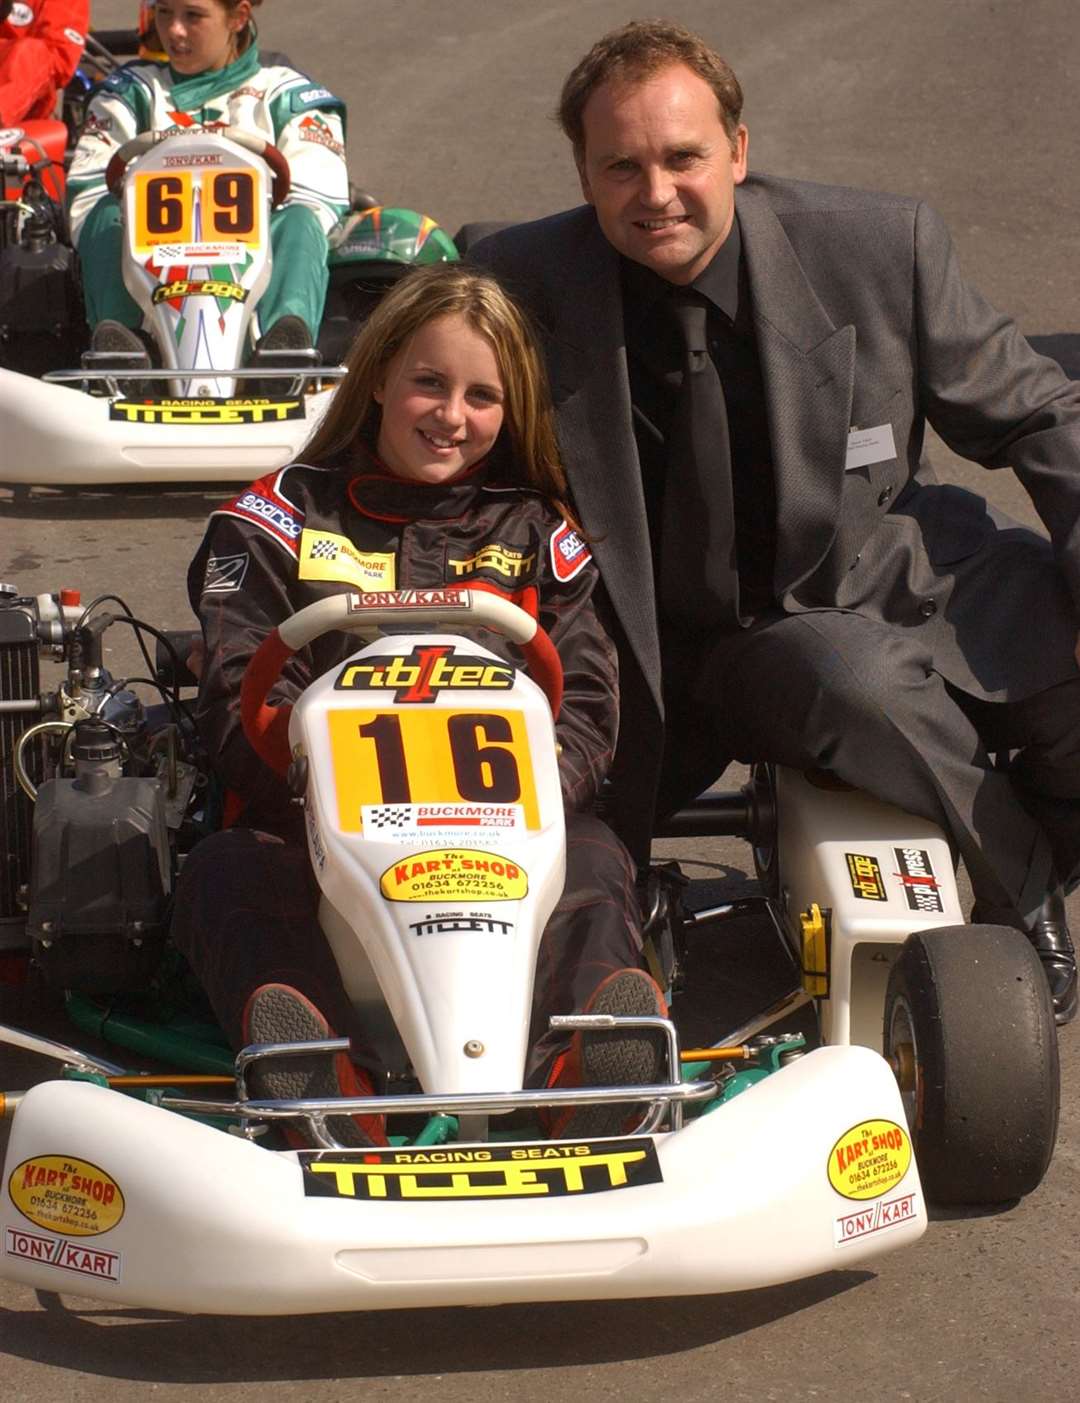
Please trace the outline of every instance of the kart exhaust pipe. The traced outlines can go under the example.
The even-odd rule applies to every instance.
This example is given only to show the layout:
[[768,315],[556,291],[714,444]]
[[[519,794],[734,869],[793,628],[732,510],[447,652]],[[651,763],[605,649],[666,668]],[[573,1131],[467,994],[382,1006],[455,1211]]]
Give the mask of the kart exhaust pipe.
[[[20,706],[8,705],[0,713],[0,854],[0,948],[22,948],[25,943],[25,902],[29,879],[33,808],[16,780],[14,766],[15,749],[23,733],[38,719],[39,685],[38,639],[33,619],[21,609],[0,607],[0,699]],[[40,782],[40,754],[36,747],[31,749],[28,757],[34,782]]]

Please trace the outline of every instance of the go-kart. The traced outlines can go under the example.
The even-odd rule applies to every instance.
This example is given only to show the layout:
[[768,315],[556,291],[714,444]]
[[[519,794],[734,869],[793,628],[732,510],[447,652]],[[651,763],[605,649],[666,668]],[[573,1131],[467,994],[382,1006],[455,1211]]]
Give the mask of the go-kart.
[[452,241],[427,217],[373,205],[354,210],[331,232],[330,282],[317,351],[261,352],[257,368],[250,364],[255,311],[271,275],[270,212],[289,195],[289,164],[272,143],[237,128],[192,128],[139,135],[116,153],[106,174],[109,187],[121,200],[124,219],[122,279],[141,309],[162,363],[154,369],[88,350],[76,255],[66,241],[64,215],[23,153],[24,138],[0,145],[0,166],[17,189],[0,210],[0,412],[6,429],[0,483],[42,485],[251,480],[294,459],[324,411],[343,369],[339,362],[377,294],[410,263],[457,257]]
[[[866,1024],[862,1000],[874,997],[834,908],[827,1026],[838,1044],[808,1050],[802,1033],[718,1029],[709,1045],[682,1050],[675,1021],[564,1013],[554,1025],[599,1036],[627,1025],[650,1028],[666,1050],[666,1077],[650,1086],[525,1087],[529,1011],[538,940],[562,886],[566,843],[553,728],[562,679],[557,654],[531,618],[491,593],[451,588],[339,594],[301,610],[267,638],[248,666],[241,700],[246,733],[265,761],[285,773],[304,809],[309,856],[321,891],[320,919],[348,990],[388,1072],[380,1096],[306,1101],[256,1099],[247,1074],[259,1059],[345,1049],[346,1041],[251,1046],[235,1055],[181,1019],[157,1034],[119,991],[158,980],[176,860],[213,818],[192,728],[175,688],[179,662],[158,669],[169,713],[155,718],[101,668],[101,632],[123,616],[65,598],[11,599],[0,612],[11,677],[1,711],[8,762],[4,814],[17,871],[9,871],[7,943],[65,989],[79,1024],[192,1070],[147,1075],[12,1026],[0,1026],[0,1043],[59,1061],[62,1077],[4,1097],[11,1128],[0,1194],[0,1275],[37,1287],[164,1309],[237,1314],[686,1294],[763,1286],[858,1263],[918,1239],[927,1219],[901,1085],[883,1056],[843,1035]],[[335,628],[357,635],[360,651],[311,684],[290,712],[266,701],[285,658]],[[549,1139],[536,1121],[540,1110],[616,1102],[631,1120],[623,1134],[592,1139]],[[671,986],[686,922],[673,914],[670,881],[652,888],[651,962]],[[345,1112],[386,1115],[390,1148],[354,1150],[334,1143],[327,1118]],[[32,661],[40,646],[65,650],[68,675],[44,703]],[[499,629],[520,648],[531,677],[467,635]],[[805,946],[808,979],[823,978],[830,930]],[[305,1127],[310,1150],[270,1147],[281,1122]],[[922,829],[904,829],[903,843],[930,843]],[[834,888],[823,880],[815,893],[829,907]]]

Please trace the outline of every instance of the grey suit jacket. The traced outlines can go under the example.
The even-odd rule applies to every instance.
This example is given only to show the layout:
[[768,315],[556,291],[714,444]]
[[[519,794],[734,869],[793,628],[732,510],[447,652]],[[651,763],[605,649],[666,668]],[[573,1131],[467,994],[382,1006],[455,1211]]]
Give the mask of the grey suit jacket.
[[[1014,325],[962,280],[945,225],[932,209],[912,199],[752,175],[736,194],[770,425],[778,507],[775,589],[784,610],[851,608],[909,631],[924,644],[935,670],[966,691],[991,700],[1018,699],[1078,674],[1072,651],[1080,618],[1080,384],[1067,380],[1055,363],[1034,353]],[[623,710],[635,719],[634,744],[658,755],[662,723],[661,669],[647,520],[632,422],[617,256],[586,206],[483,239],[471,253],[528,306],[542,331],[568,480],[623,631]],[[978,495],[937,482],[922,449],[927,421],[956,452],[989,468],[1012,466],[1031,496],[1052,543],[994,513]],[[848,432],[891,425],[896,456],[847,470]]]

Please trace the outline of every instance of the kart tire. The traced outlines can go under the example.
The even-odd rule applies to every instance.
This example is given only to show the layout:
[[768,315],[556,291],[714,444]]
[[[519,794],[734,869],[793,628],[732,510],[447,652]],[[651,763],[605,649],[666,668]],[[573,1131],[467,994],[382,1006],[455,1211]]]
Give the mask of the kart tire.
[[781,885],[776,826],[776,770],[772,764],[758,762],[752,766],[749,784],[749,794],[751,801],[751,848],[755,872],[764,896],[774,902],[779,902]]
[[462,225],[455,235],[453,241],[463,259],[472,247],[481,240],[491,235],[513,226],[513,221],[473,221]]
[[912,933],[890,971],[884,1010],[883,1050],[897,1073],[924,1191],[930,1201],[940,1204],[992,1205],[1013,1201],[1037,1188],[1050,1162],[1057,1133],[1060,1091],[1057,1034],[1047,982],[1038,958],[1024,934],[1007,926],[963,925]]

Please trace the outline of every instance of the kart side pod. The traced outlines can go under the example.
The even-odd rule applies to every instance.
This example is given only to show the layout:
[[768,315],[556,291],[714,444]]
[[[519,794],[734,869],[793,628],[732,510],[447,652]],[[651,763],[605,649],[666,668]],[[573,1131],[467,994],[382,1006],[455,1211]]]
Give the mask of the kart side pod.
[[283,1313],[708,1293],[771,1285],[855,1264],[918,1239],[927,1224],[922,1195],[895,1081],[881,1057],[860,1047],[828,1047],[809,1053],[746,1093],[671,1134],[585,1142],[494,1143],[382,1152],[276,1153],[86,1082],[49,1082],[29,1090],[15,1115],[0,1198],[0,1275],[34,1287],[158,1309],[229,1314]]

